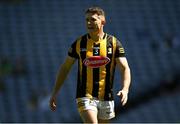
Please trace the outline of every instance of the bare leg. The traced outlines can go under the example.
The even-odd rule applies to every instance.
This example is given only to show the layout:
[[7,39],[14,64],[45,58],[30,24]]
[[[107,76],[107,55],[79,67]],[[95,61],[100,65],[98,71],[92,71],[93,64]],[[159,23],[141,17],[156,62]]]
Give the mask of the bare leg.
[[82,118],[84,123],[92,123],[97,124],[98,123],[97,116],[97,112],[92,110],[85,110],[80,113],[81,117]]

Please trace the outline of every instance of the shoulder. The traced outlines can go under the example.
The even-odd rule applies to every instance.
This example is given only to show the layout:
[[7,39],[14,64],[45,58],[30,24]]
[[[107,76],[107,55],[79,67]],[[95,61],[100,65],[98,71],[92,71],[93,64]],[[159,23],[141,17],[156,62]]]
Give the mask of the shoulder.
[[76,43],[81,41],[82,40],[87,38],[88,36],[88,34],[83,34],[85,35],[80,35],[82,36],[77,37],[73,43]]
[[107,35],[107,40],[110,41],[112,40],[114,42],[120,42],[120,40],[115,36],[111,34],[106,33]]
[[85,34],[80,36],[75,40],[80,40],[88,37],[88,34]]
[[107,37],[112,37],[116,38],[117,37],[111,34],[107,33],[106,32]]
[[107,39],[115,37],[113,35],[106,33],[107,37]]
[[107,35],[107,39],[112,39],[113,38],[117,41],[119,41],[117,37],[111,34],[106,33]]

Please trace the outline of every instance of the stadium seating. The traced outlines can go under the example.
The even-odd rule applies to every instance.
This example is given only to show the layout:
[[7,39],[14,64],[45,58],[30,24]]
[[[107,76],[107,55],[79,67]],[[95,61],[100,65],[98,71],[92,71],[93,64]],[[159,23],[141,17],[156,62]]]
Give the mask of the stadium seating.
[[[122,43],[125,48],[127,57],[132,73],[132,85],[130,93],[130,98],[135,98],[140,95],[157,87],[163,78],[168,78],[166,75],[174,73],[176,69],[180,69],[180,62],[179,51],[176,51],[172,48],[167,48],[164,43],[165,37],[167,33],[172,33],[179,37],[180,21],[180,1],[176,0],[147,0],[141,1],[135,0],[131,1],[123,0],[113,0],[115,1],[101,0],[84,1],[78,0],[74,1],[66,0],[30,0],[17,3],[0,3],[0,15],[1,19],[0,24],[0,56],[7,56],[13,63],[19,57],[25,58],[28,74],[17,77],[14,77],[13,75],[2,77],[5,81],[6,91],[0,93],[0,122],[74,122],[81,122],[77,109],[75,101],[76,83],[76,77],[77,65],[74,66],[69,75],[59,94],[58,101],[58,107],[56,112],[51,112],[48,108],[48,104],[43,103],[51,92],[53,87],[57,70],[67,54],[68,46],[79,36],[84,34],[86,30],[85,26],[84,13],[85,9],[91,6],[96,5],[100,6],[106,11],[107,19],[107,25],[104,27],[106,32],[116,36]],[[156,98],[133,109],[122,115],[118,116],[114,122],[179,122],[178,118],[179,112],[176,108],[180,108],[180,100],[179,93],[172,94],[163,96]],[[116,93],[120,87],[119,82],[120,78],[117,69],[114,82],[115,86],[114,89]],[[156,50],[152,45],[153,41],[158,45]],[[115,101],[119,100],[116,96]],[[35,101],[30,101],[35,99]]]

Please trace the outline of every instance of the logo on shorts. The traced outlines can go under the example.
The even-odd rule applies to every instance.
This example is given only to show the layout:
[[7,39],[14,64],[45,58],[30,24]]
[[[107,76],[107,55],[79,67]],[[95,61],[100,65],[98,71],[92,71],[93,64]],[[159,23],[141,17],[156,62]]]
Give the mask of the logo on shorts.
[[93,68],[97,68],[105,65],[109,63],[110,61],[111,60],[107,57],[99,56],[95,56],[87,58],[83,61],[83,62],[85,66]]
[[111,114],[113,112],[106,112],[106,114]]
[[79,101],[78,104],[78,108],[85,106],[85,105],[84,101]]

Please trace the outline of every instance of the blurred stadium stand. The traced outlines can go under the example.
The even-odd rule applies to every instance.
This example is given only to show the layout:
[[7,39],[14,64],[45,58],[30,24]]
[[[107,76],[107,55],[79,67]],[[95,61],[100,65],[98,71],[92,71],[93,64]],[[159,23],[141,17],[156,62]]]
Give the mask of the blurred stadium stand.
[[[74,1],[66,0],[9,0],[2,0],[0,3],[0,62],[4,57],[8,58],[9,64],[6,63],[6,68],[1,67],[0,70],[7,69],[6,71],[0,71],[0,122],[61,122],[81,122],[77,109],[75,101],[76,83],[76,75],[77,65],[74,66],[70,73],[59,94],[58,101],[58,108],[56,112],[51,112],[48,107],[48,98],[54,84],[55,76],[58,69],[67,54],[67,50],[70,45],[78,36],[82,35],[86,32],[84,16],[84,12],[89,6],[97,5],[101,7],[105,10],[107,17],[107,24],[105,27],[105,31],[119,38],[125,48],[128,61],[132,71],[132,83],[127,106],[123,107],[119,105],[119,99],[115,96],[116,108],[116,118],[111,121],[116,122],[180,122],[180,92],[179,88],[180,66],[180,5],[180,0],[145,0],[141,1],[137,0],[96,0],[86,1],[76,0]],[[23,73],[17,74],[13,70],[17,65],[16,61],[19,57],[26,63],[22,63]],[[114,81],[115,86],[114,91],[116,93],[120,87],[119,82],[120,78],[117,69]]]

